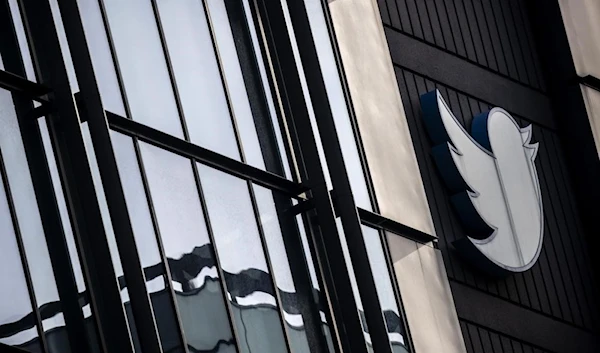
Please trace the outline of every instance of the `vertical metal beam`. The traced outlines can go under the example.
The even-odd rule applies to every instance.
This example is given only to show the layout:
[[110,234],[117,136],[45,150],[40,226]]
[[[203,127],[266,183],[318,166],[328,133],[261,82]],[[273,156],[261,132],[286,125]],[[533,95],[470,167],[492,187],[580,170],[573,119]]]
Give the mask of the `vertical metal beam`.
[[337,213],[340,217],[347,241],[351,259],[353,263],[359,291],[365,311],[365,315],[374,350],[379,353],[391,353],[391,348],[373,275],[363,237],[361,226],[343,156],[339,139],[336,130],[334,120],[321,69],[304,1],[288,1],[292,24],[295,32],[300,55],[305,71],[308,88],[312,102],[320,135],[325,137],[322,142],[336,197],[335,203]]
[[321,232],[312,232],[319,239],[315,239],[319,252],[319,258],[325,262],[322,267],[328,295],[330,296],[338,339],[344,352],[366,352],[366,344],[349,277],[335,220],[335,215],[320,162],[316,143],[310,124],[308,109],[303,99],[303,94],[296,64],[289,39],[281,5],[274,2],[260,1],[258,5],[262,16],[277,79],[282,84],[279,89],[289,128],[302,161],[302,174],[307,179],[306,184],[311,188]]
[[[336,210],[341,219],[358,283],[359,290],[365,311],[365,315],[375,352],[391,353],[386,325],[384,321],[368,256],[364,242],[359,219],[344,161],[338,136],[336,132],[333,115],[330,106],[305,6],[303,1],[292,1],[288,4],[302,63],[305,71],[308,88],[320,134],[325,137],[322,141],[336,197]],[[326,235],[324,241],[325,247],[339,247],[339,238],[335,245],[331,238],[338,235],[330,210],[331,206],[329,197],[322,172],[309,173],[309,177],[318,177],[313,194],[321,227]],[[295,112],[294,119],[301,143],[308,138],[314,140],[307,115]],[[340,271],[347,272],[342,253],[337,253],[334,257],[330,255],[330,265],[336,267],[331,269],[335,276],[336,285],[350,285],[340,283]],[[318,158],[315,147],[302,148],[305,153],[305,164],[307,171],[313,170]],[[282,17],[280,7],[269,3],[266,8],[277,13],[271,14],[270,19],[276,21],[277,17]],[[350,325],[357,319],[350,316],[350,303],[345,303],[344,314],[350,317],[351,321],[344,320],[344,325]],[[354,325],[347,340],[356,339],[359,323]],[[273,32],[286,31],[285,24],[280,23]],[[338,291],[338,300],[342,301],[347,299],[342,297],[342,292]],[[290,62],[283,65],[292,65],[293,58],[288,58]],[[351,349],[356,349],[356,345],[350,345]],[[343,293],[346,297],[350,291]],[[324,228],[330,223],[334,225],[328,225],[329,229]],[[278,33],[274,33],[275,39]],[[362,327],[360,334],[362,339]]]
[[[99,323],[99,338],[106,352],[133,353],[133,347],[116,277],[111,265],[111,256],[83,140],[78,113],[75,106],[50,6],[46,1],[32,2],[22,0],[21,5],[24,15],[25,26],[31,40],[34,63],[41,82],[53,88],[52,101],[58,109],[57,114],[52,114],[48,120],[48,127],[51,135],[67,196],[70,211],[74,219],[74,232],[80,247],[83,267],[87,274],[90,299]],[[85,86],[85,72],[80,76]],[[70,17],[63,16],[67,22],[72,21]],[[67,33],[72,32],[70,27]]]
[[24,276],[28,291],[32,310],[32,316],[37,330],[40,348],[41,348],[42,352],[48,352],[47,344],[43,328],[38,304],[36,298],[28,262],[19,226],[18,218],[16,212],[10,188],[2,154],[0,149],[0,182],[3,183],[6,199],[11,217],[15,239],[18,249]]
[[[328,352],[326,339],[321,326],[321,320],[318,307],[314,295],[312,282],[310,277],[308,261],[313,260],[305,257],[305,252],[299,250],[304,248],[296,218],[289,211],[293,206],[290,198],[273,191],[273,198],[290,267],[298,299],[305,330],[310,347],[314,347],[314,352]],[[265,60],[265,69],[272,73],[271,68],[270,54],[267,45],[262,20],[255,1],[249,0],[250,8],[259,40],[260,50]],[[266,169],[278,175],[285,175],[281,157],[277,160],[264,158]],[[271,100],[278,102],[278,94],[273,75],[267,75],[272,94]],[[288,161],[294,160],[292,146],[287,142],[284,150],[279,153],[288,153]],[[259,142],[263,151],[276,141],[259,138]],[[274,129],[281,128],[287,138],[287,129],[284,124],[270,127]],[[280,122],[284,121],[283,112],[277,109],[277,118]],[[255,115],[255,119],[260,117]],[[295,177],[298,173],[293,173]]]
[[95,152],[115,236],[127,286],[133,315],[137,332],[142,350],[149,353],[161,353],[162,351],[151,304],[146,288],[144,273],[142,269],[122,186],[118,171],[108,127],[98,88],[79,10],[75,0],[59,0],[59,6],[80,89],[81,98],[86,111],[91,138]]
[[[37,120],[30,117],[34,105],[29,99],[13,94],[13,98],[35,193],[42,223],[59,295],[70,345],[73,351],[85,353],[90,351],[90,345],[82,312],[78,299],[78,291],[75,279],[59,211],[47,162]],[[8,1],[1,1],[0,6],[0,32],[5,33],[0,39],[0,52],[2,56],[5,69],[20,76],[25,77],[25,70],[21,56],[19,46],[10,12]]]

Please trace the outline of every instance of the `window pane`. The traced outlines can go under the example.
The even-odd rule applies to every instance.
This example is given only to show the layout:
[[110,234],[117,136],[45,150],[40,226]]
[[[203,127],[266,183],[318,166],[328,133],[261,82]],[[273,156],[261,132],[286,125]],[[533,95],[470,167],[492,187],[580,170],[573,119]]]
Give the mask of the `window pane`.
[[4,175],[0,176],[0,229],[2,233],[0,237],[0,280],[2,284],[0,288],[0,342],[12,346],[27,346],[29,342],[37,343],[39,337],[32,311],[32,307],[15,233],[14,226],[8,204],[7,194],[4,185],[6,181]]
[[120,69],[129,105],[133,119],[157,129],[183,139],[182,129],[162,46],[151,2],[144,0],[105,0],[104,3]]
[[[39,307],[57,303],[59,298],[49,254],[29,168],[15,110],[10,92],[0,89],[0,147],[6,171],[6,179],[11,191],[15,212],[27,262],[31,276],[36,302]],[[52,309],[45,312],[42,323],[44,331],[50,331],[65,325],[64,318],[59,306],[54,305]],[[63,350],[68,350],[68,347],[63,347]],[[49,332],[47,336],[53,335]]]
[[157,325],[162,344],[163,352],[179,352],[183,351],[179,335],[173,306],[170,300],[170,292],[167,286],[167,280],[154,228],[146,194],[133,142],[131,138],[115,132],[111,132],[111,136],[128,210],[141,263],[145,273],[146,285],[153,307]]
[[[207,0],[210,18],[214,29],[214,33],[235,118],[243,148],[244,156],[247,163],[261,169],[265,169],[284,176],[284,171],[282,167],[282,157],[285,153],[280,136],[275,131],[279,126],[266,76],[260,48],[256,47],[256,33],[247,2],[235,1]],[[284,155],[283,161],[287,163]]]
[[116,239],[111,219],[107,200],[106,199],[98,165],[95,154],[88,125],[85,121],[81,126],[82,133],[89,164],[102,219],[111,257],[112,265],[120,287],[121,302],[124,304],[123,308],[126,313],[130,330],[130,334],[134,344],[135,349],[139,352],[139,340],[135,333],[135,324],[132,312],[130,306],[130,299],[119,253]]
[[335,352],[330,324],[327,318],[327,314],[325,312],[327,309],[327,300],[324,293],[321,289],[317,275],[317,271],[315,264],[316,255],[312,252],[308,237],[307,236],[306,229],[303,223],[302,216],[296,216],[304,252],[305,257],[308,259],[313,259],[313,261],[308,261],[309,272],[312,285],[316,293],[317,303],[319,310],[319,315],[321,327],[326,340],[329,352]]
[[[323,2],[319,0],[304,0],[313,37],[333,117],[335,126],[340,143],[345,164],[350,181],[356,205],[367,210],[372,210],[370,198],[360,158],[356,137],[354,133],[342,84],[333,49],[322,6]],[[286,0],[282,2],[289,33],[292,39],[292,27]],[[298,53],[295,47],[296,51],[295,56],[301,76],[304,74]],[[311,123],[316,131],[316,120],[311,116]],[[321,149],[320,140],[315,130],[315,135]],[[320,152],[323,164],[324,160],[324,154]],[[307,97],[309,91],[305,90],[305,94]]]
[[157,2],[178,89],[191,141],[201,146],[235,159],[239,160],[240,156],[219,68],[202,2],[197,0],[159,0]]
[[362,299],[359,291],[357,279],[354,270],[353,264],[350,255],[348,244],[346,238],[340,218],[336,218],[336,223],[340,237],[341,244],[344,257],[348,271],[350,279],[352,290],[355,300],[360,318],[366,343],[367,343],[367,350],[372,353],[373,352],[372,343],[364,312],[364,308],[362,303]]
[[54,153],[49,134],[45,116],[38,119],[38,124],[53,185],[54,191],[67,245],[74,277],[79,295],[82,312],[86,326],[89,341],[93,352],[99,352],[100,349],[97,336],[96,324],[94,320],[86,285],[75,241],[70,218],[64,194]]
[[19,8],[17,0],[9,0],[8,2],[14,27],[17,37],[18,43],[26,74],[26,78],[31,81],[36,82],[36,77],[33,66],[30,53],[28,40],[26,36],[25,30]]
[[85,34],[95,74],[103,103],[104,108],[111,112],[126,117],[126,112],[122,101],[121,92],[113,60],[99,4],[99,0],[78,0],[78,5],[81,16]]
[[168,260],[180,316],[188,344],[192,348],[198,351],[236,352],[226,306],[221,288],[218,270],[209,237],[190,161],[184,158],[144,143],[140,144],[151,195],[165,254]]
[[285,352],[287,351],[281,320],[271,276],[269,272],[250,196],[247,182],[229,175],[199,164],[198,166],[212,228],[221,265],[225,273],[230,301],[240,339],[240,351],[250,353]]
[[394,352],[408,352],[404,338],[405,332],[402,320],[396,299],[390,272],[381,240],[380,231],[369,227],[362,226],[362,230],[370,264],[374,274],[377,274],[375,284],[385,320],[387,325],[389,339]]
[[305,73],[300,57],[298,46],[296,40],[295,34],[292,27],[290,15],[286,0],[281,2],[283,13],[291,43],[292,52],[297,66],[301,86],[311,125],[316,142],[319,158],[325,177],[327,186],[329,190],[333,189],[330,175],[323,148],[321,137],[316,123],[316,119],[306,80]]

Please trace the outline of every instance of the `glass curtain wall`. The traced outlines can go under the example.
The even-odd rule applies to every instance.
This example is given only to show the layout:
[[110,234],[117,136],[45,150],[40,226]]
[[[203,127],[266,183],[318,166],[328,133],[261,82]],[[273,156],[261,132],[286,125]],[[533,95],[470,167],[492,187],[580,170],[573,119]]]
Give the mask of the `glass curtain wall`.
[[[84,158],[107,246],[106,270],[113,279],[123,313],[133,351],[145,351],[147,329],[154,327],[160,344],[156,352],[338,352],[336,335],[342,334],[334,324],[330,307],[333,298],[321,277],[327,262],[315,236],[320,223],[307,200],[311,195],[298,151],[279,91],[283,89],[265,41],[267,23],[253,0],[48,0],[48,17],[56,31],[56,43],[68,86],[56,89],[70,94],[77,109],[77,122]],[[91,282],[100,283],[85,256],[87,216],[77,208],[77,189],[67,174],[73,166],[63,145],[61,106],[48,108],[46,92],[31,94],[34,90],[53,90],[40,84],[40,62],[48,52],[35,53],[26,15],[22,15],[17,0],[0,0],[0,16],[13,41],[1,41],[0,54],[11,53],[10,66],[0,61],[0,82],[17,82],[7,90],[0,88],[0,228],[1,279],[12,285],[0,287],[0,342],[35,352],[103,351],[107,347],[98,328],[114,318],[98,318],[103,303],[88,292]],[[358,208],[373,210],[360,158],[360,146],[354,136],[350,112],[327,23],[327,12],[320,1],[305,1],[328,96]],[[377,291],[393,352],[406,352],[405,333],[391,275],[387,269],[385,246],[378,230],[363,227],[364,243],[372,269],[386,278],[376,280]],[[113,185],[106,181],[106,151],[98,147],[98,126],[82,97],[89,93],[90,81],[98,92],[109,137],[110,156],[114,159],[132,234],[143,281],[139,288],[131,275],[131,260],[126,258],[123,228],[116,216]],[[286,3],[281,3],[302,89],[302,97],[312,124],[328,186],[332,188],[302,63]],[[372,348],[358,287],[343,230],[339,227],[347,267],[368,350]],[[73,28],[73,19],[61,16],[73,4],[81,18],[83,42],[64,28]],[[151,323],[140,325],[139,302],[149,302]],[[79,60],[82,52],[89,54],[94,77],[91,82]],[[80,321],[79,329],[67,324]]]

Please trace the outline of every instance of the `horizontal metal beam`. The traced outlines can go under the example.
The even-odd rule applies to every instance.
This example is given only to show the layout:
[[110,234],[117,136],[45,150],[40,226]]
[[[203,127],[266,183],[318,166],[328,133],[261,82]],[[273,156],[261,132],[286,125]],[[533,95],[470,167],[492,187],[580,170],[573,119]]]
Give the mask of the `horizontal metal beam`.
[[32,99],[42,102],[46,102],[46,100],[42,98],[46,95],[51,92],[51,89],[45,86],[28,80],[12,73],[0,69],[0,87],[8,90],[14,92],[21,93],[27,96]]
[[588,75],[586,76],[578,76],[578,80],[577,81],[581,84],[585,85],[597,91],[600,91],[600,78],[598,78],[592,75]]
[[111,129],[139,139],[140,140],[182,156],[186,157],[216,169],[227,173],[250,181],[256,184],[282,193],[297,199],[303,200],[302,194],[309,190],[306,186],[302,185],[281,177],[277,175],[251,166],[196,145],[134,121],[107,111],[106,114],[109,126]]
[[439,239],[434,236],[400,223],[387,218],[381,215],[359,208],[358,207],[358,212],[361,222],[365,225],[374,228],[394,233],[420,243],[426,243]]

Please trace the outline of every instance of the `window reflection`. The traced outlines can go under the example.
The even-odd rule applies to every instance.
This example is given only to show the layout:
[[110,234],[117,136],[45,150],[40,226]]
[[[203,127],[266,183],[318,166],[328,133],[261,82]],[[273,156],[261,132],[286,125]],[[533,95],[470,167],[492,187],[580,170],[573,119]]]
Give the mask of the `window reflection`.
[[270,352],[286,352],[287,350],[275,292],[265,256],[250,196],[247,182],[216,170],[204,166],[198,165],[209,217],[215,240],[215,245],[219,254],[219,260],[225,274],[230,303],[239,337],[240,351],[249,353]]
[[178,310],[188,345],[198,351],[236,352],[235,345],[228,317],[216,262],[207,229],[191,165],[189,160],[141,142],[140,146],[152,200],[165,253],[167,259],[178,306]]
[[169,299],[168,280],[165,271],[155,233],[149,206],[133,142],[131,138],[115,132],[111,132],[111,137],[117,161],[119,172],[125,195],[128,212],[130,217],[139,256],[146,277],[146,287],[151,300],[162,345],[163,351],[172,353],[183,351],[178,333],[176,320],[173,306]]

